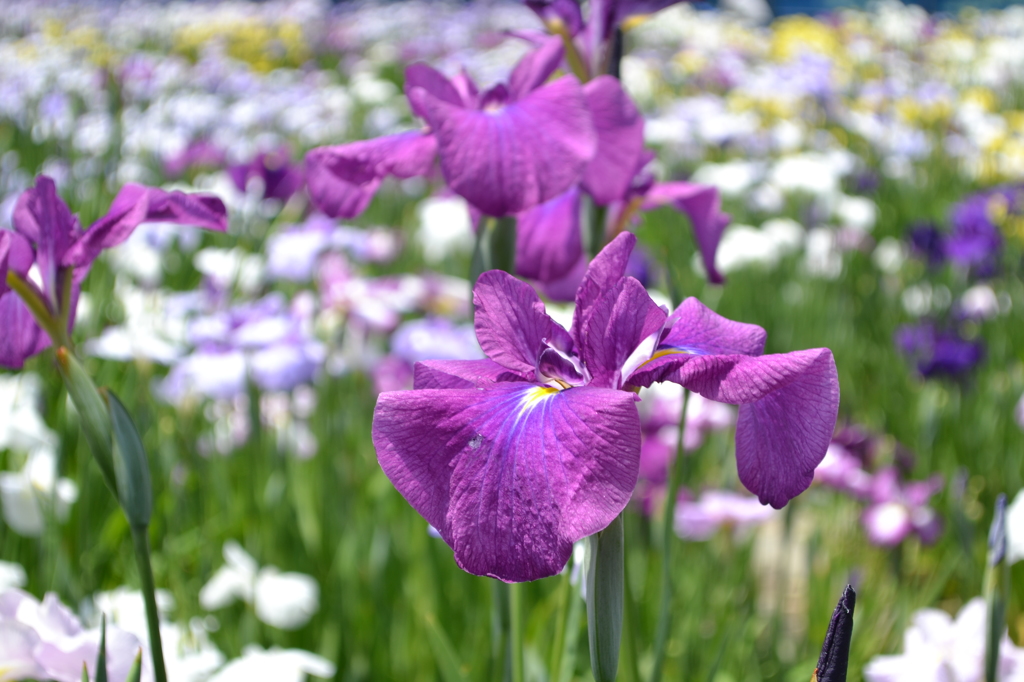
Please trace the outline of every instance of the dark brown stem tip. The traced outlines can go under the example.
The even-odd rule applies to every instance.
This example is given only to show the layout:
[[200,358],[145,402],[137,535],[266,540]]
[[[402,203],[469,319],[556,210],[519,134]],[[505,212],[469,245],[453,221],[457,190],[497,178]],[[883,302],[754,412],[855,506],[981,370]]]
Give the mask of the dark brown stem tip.
[[854,611],[856,600],[856,591],[848,584],[833,613],[818,662],[810,682],[846,682],[850,643],[852,636]]

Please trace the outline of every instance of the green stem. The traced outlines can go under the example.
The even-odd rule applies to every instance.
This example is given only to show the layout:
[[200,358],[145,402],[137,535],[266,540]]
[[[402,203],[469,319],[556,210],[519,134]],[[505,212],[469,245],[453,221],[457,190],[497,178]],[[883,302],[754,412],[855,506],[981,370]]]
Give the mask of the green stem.
[[572,598],[571,569],[563,570],[559,580],[558,599],[556,610],[557,616],[548,669],[550,680],[556,680],[560,667],[566,635],[566,627],[570,602]]
[[564,648],[561,658],[560,669],[553,672],[555,682],[568,682],[572,680],[576,665],[576,660],[579,643],[580,622],[584,609],[584,601],[574,590],[570,588],[569,599],[569,607]]
[[159,618],[155,595],[155,589],[150,558],[150,550],[147,526],[134,526],[130,528],[142,585],[142,591],[145,602],[148,632],[156,682],[168,682],[163,655],[159,624]]
[[523,631],[523,586],[517,583],[509,584],[510,638],[512,682],[524,682]]
[[625,551],[624,554],[624,590],[623,627],[624,631],[623,638],[623,662],[622,669],[624,682],[641,682],[638,665],[638,656],[636,624],[636,615],[634,611],[634,602],[629,576],[628,564],[625,560]]
[[666,495],[662,533],[662,580],[659,613],[656,627],[654,661],[649,682],[660,682],[663,672],[666,647],[671,623],[672,577],[671,546],[673,542],[674,514],[679,488],[681,484],[683,472],[683,442],[686,420],[686,412],[690,393],[684,389],[684,396],[675,456],[669,467],[668,485]]
[[618,668],[623,620],[624,592],[624,535],[622,514],[619,514],[604,530],[588,537],[588,556],[586,582],[588,636],[590,647],[591,667],[595,682],[615,682]]
[[491,679],[508,681],[510,675],[507,653],[506,625],[508,618],[508,587],[495,579],[492,583],[492,608],[491,615],[492,637],[492,672]]
[[67,336],[66,329],[62,330],[45,300],[41,297],[36,289],[25,280],[12,271],[8,271],[6,279],[7,284],[23,301],[39,326],[49,335],[55,346],[64,346],[70,348],[70,342]]

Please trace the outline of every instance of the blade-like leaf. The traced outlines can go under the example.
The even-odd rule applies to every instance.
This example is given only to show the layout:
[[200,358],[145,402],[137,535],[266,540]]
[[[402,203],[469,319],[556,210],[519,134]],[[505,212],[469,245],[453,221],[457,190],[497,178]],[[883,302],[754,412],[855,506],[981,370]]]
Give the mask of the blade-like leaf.
[[105,627],[106,623],[105,614],[101,618],[101,635],[96,667],[95,678],[95,682],[107,682],[106,651],[106,631]]
[[125,682],[139,682],[141,677],[142,661],[142,650],[140,649],[131,668],[126,678]]
[[121,505],[131,525],[138,527],[149,526],[152,510],[152,487],[147,457],[140,437],[131,416],[112,390],[104,389],[108,402],[114,438],[113,461]]
[[464,672],[449,638],[433,613],[424,613],[423,618],[427,627],[428,640],[444,682],[467,682],[468,679]]

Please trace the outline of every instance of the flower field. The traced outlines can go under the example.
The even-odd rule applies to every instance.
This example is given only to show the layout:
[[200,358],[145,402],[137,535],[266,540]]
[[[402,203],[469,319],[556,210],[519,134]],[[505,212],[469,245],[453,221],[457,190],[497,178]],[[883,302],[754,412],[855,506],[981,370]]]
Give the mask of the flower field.
[[228,682],[318,679],[430,681],[986,682],[1024,680],[1024,456],[1024,7],[934,15],[899,3],[770,20],[660,0],[342,3],[306,1],[90,4],[0,1],[0,680]]

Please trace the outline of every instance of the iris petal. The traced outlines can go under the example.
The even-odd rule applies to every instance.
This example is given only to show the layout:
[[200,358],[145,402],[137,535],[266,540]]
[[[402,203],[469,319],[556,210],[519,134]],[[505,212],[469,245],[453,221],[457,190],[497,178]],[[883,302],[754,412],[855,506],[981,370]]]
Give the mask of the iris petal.
[[580,193],[576,186],[568,191],[548,201],[517,215],[516,255],[515,267],[518,275],[543,282],[553,282],[567,275],[579,261],[582,254],[582,247],[579,222],[580,204]]
[[636,483],[639,463],[639,420],[631,393],[586,387],[559,391],[547,387],[505,384],[486,390],[425,390],[385,393],[379,397],[372,433],[381,466],[396,487],[453,548],[458,565],[468,572],[514,582],[538,579],[560,572],[572,552],[572,543],[606,527],[625,506]]
[[531,377],[535,374],[537,357],[548,344],[567,352],[571,350],[573,343],[568,333],[546,314],[544,305],[531,287],[503,271],[489,271],[481,275],[474,289],[474,303],[476,307],[475,327],[479,344],[488,358],[520,374]]
[[462,108],[441,100],[422,88],[412,88],[408,95],[413,107],[422,111],[437,140],[441,167],[449,187],[487,215],[500,216],[517,213],[549,200],[566,191],[579,180],[581,173],[596,151],[597,140],[582,88],[573,76],[565,76],[530,93],[524,97],[492,112]]

